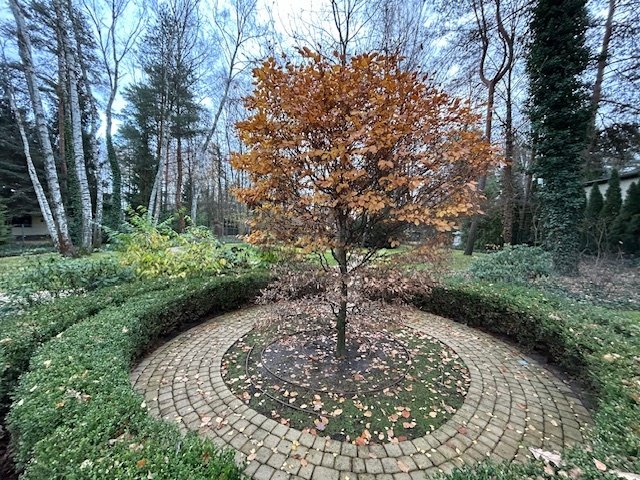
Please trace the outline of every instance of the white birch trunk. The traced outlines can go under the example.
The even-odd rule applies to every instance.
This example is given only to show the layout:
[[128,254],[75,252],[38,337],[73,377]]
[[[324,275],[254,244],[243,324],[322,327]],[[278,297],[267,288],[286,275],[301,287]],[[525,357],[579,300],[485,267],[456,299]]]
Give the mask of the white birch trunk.
[[29,176],[32,182],[38,203],[50,236],[56,249],[60,248],[57,228],[49,203],[39,179],[30,153],[30,148],[23,121],[20,112],[15,105],[14,94],[7,78],[8,93],[10,108],[15,117],[23,145],[23,150],[26,158]]
[[39,139],[44,158],[45,174],[53,206],[52,212],[57,226],[58,248],[61,253],[70,255],[74,249],[69,235],[66,216],[62,199],[58,177],[46,119],[36,77],[32,54],[31,42],[21,7],[16,0],[9,0],[10,7],[16,22],[16,31],[20,55],[32,105]]
[[79,102],[78,81],[78,59],[66,36],[63,31],[72,31],[72,21],[67,21],[63,5],[58,4],[63,29],[62,44],[68,70],[69,86],[69,103],[70,111],[75,174],[77,179],[81,206],[81,247],[88,252],[92,246],[92,201],[88,183],[82,135],[82,113]]
[[161,205],[161,193],[162,195],[161,187],[164,177],[164,171],[166,155],[164,153],[165,146],[164,142],[161,146],[159,158],[158,168],[152,189],[149,201],[148,212],[149,218],[153,220],[154,224],[158,222]]

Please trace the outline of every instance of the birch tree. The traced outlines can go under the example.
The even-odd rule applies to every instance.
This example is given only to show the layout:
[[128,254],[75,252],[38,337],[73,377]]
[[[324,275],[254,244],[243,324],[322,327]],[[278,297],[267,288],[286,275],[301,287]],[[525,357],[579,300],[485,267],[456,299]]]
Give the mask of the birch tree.
[[105,134],[106,154],[112,177],[112,185],[113,191],[109,207],[108,223],[111,228],[118,228],[123,218],[122,207],[122,175],[113,140],[113,106],[118,95],[123,75],[123,63],[137,45],[139,37],[143,31],[146,12],[143,7],[137,9],[135,3],[130,0],[84,0],[84,6],[93,27],[94,34],[96,38],[102,66],[106,74],[108,85],[108,96],[105,108]]
[[3,79],[5,84],[5,88],[9,105],[15,119],[19,132],[27,165],[28,173],[33,186],[37,201],[50,237],[56,249],[60,249],[57,227],[47,198],[36,171],[32,158],[29,142],[21,112],[16,105],[14,92],[6,69],[3,73]]
[[74,32],[73,22],[71,20],[72,13],[61,0],[55,0],[54,4],[59,30],[60,28],[61,52],[65,57],[66,75],[68,82],[68,89],[69,111],[71,122],[71,132],[74,166],[81,206],[81,248],[86,251],[91,250],[93,235],[93,209],[87,174],[83,141],[82,114],[79,97],[79,62],[78,53],[72,44],[67,32]]
[[9,0],[9,4],[16,23],[16,33],[21,61],[37,128],[38,136],[45,163],[45,174],[52,204],[51,208],[56,225],[57,243],[60,252],[66,255],[73,254],[73,246],[69,233],[66,214],[62,199],[55,160],[49,134],[48,125],[45,115],[32,53],[31,39],[27,29],[23,9],[18,0]]

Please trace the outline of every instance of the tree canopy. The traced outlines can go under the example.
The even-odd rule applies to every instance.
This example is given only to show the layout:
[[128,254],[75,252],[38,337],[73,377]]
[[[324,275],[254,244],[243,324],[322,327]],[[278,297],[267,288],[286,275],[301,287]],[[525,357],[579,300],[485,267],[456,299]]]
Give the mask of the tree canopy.
[[371,53],[350,57],[336,56],[336,62],[305,49],[302,63],[279,65],[272,57],[254,70],[254,91],[245,102],[251,116],[237,125],[247,150],[233,155],[231,164],[249,174],[250,185],[237,190],[237,195],[253,209],[254,219],[249,240],[255,243],[284,243],[320,253],[329,247],[339,267],[341,299],[338,314],[338,356],[344,351],[344,335],[349,275],[368,260],[385,242],[367,242],[369,236],[383,228],[391,246],[398,245],[409,226],[425,226],[440,232],[453,229],[457,217],[476,211],[479,197],[475,180],[496,162],[493,152],[478,130],[478,117],[462,102],[431,85],[423,75],[401,68],[397,57]]
[[401,240],[402,231],[410,225],[428,225],[440,231],[452,230],[458,216],[472,212],[476,208],[478,197],[473,179],[495,162],[492,151],[477,129],[478,117],[463,103],[431,85],[424,76],[400,68],[397,57],[374,54],[363,54],[335,63],[307,50],[302,64],[281,66],[271,58],[254,71],[255,89],[246,102],[251,117],[237,124],[241,137],[249,148],[243,153],[237,153],[231,158],[234,166],[249,173],[252,185],[237,191],[239,197],[254,209],[255,220],[250,240],[257,242],[282,241],[302,247],[320,248],[364,246],[367,235],[378,224],[395,225],[394,243]]

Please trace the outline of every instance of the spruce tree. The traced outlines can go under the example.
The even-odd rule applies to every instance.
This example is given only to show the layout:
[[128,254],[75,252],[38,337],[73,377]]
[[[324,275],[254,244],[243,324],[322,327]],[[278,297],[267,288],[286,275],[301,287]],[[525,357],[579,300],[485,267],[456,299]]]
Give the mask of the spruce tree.
[[559,274],[577,275],[580,245],[579,233],[584,209],[584,194],[581,182],[582,153],[586,144],[586,134],[589,122],[588,95],[581,77],[588,63],[589,55],[585,45],[585,33],[588,22],[585,0],[539,0],[534,7],[530,27],[532,39],[527,57],[527,70],[530,80],[530,115],[534,136],[537,140],[537,175],[544,180],[539,192],[547,247],[552,253],[554,268]]
[[585,213],[585,217],[588,222],[595,223],[600,217],[603,207],[604,203],[604,199],[597,185],[594,185],[591,190],[589,196]]

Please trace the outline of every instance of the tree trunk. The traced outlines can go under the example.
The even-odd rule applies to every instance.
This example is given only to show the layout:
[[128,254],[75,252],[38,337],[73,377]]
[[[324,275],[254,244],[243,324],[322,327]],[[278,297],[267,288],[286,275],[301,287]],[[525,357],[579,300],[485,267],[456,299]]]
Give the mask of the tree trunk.
[[178,232],[183,233],[185,230],[185,217],[182,208],[183,167],[182,160],[182,140],[180,135],[178,133],[176,141],[176,166],[177,170],[176,179],[176,186],[175,199],[176,209],[178,216]]
[[14,114],[21,138],[28,169],[28,173],[33,185],[35,194],[49,234],[52,241],[56,249],[59,249],[59,239],[55,221],[43,188],[41,184],[31,157],[30,148],[27,136],[21,114],[15,104],[13,89],[10,84],[8,79],[6,79],[10,109]]
[[335,258],[339,266],[340,274],[340,296],[339,307],[337,315],[336,331],[337,333],[336,356],[338,358],[344,358],[346,355],[346,336],[347,314],[348,289],[347,264],[346,249],[342,246],[337,248]]
[[512,114],[511,75],[511,69],[507,76],[506,103],[505,134],[505,166],[502,173],[502,180],[503,186],[502,190],[503,204],[503,231],[502,235],[505,244],[513,244],[514,191],[512,167],[514,158],[514,138]]
[[155,222],[156,224],[159,217],[159,212],[161,205],[161,187],[164,175],[165,155],[162,154],[162,146],[161,146],[159,158],[159,163],[149,201],[148,212],[149,218]]
[[[489,32],[492,28],[486,18],[483,0],[478,3],[474,0],[473,6],[480,37],[482,42],[481,57],[479,68],[479,75],[482,82],[487,88],[487,100],[485,128],[485,138],[490,144],[495,92],[496,86],[506,73],[512,71],[514,55],[514,32],[509,33],[504,26],[501,14],[501,0],[494,0],[495,6],[495,20],[502,50],[502,58],[494,75],[490,78],[486,76],[486,66],[488,61],[490,40]],[[479,218],[476,214],[472,220],[464,255],[472,255],[477,237]],[[483,192],[486,185],[486,176],[481,176],[478,181],[478,191]]]
[[[491,143],[491,136],[493,113],[495,90],[495,82],[491,81],[488,87],[486,112],[485,127],[485,138],[487,142]],[[467,243],[465,247],[464,255],[472,255],[475,247],[475,243],[477,239],[479,222],[480,218],[477,214],[472,219],[467,239]],[[487,177],[484,175],[478,179],[478,191],[483,192],[486,186]]]
[[609,0],[608,5],[608,10],[601,50],[598,56],[596,72],[596,77],[591,97],[590,108],[591,117],[587,134],[587,154],[592,153],[597,141],[596,128],[596,120],[598,108],[601,100],[602,86],[606,67],[608,63],[609,51],[609,46],[613,31],[613,19],[616,8],[616,0]]
[[106,151],[108,159],[108,163],[111,170],[112,178],[112,195],[109,209],[110,227],[114,229],[118,229],[123,221],[122,200],[122,174],[113,143],[112,132],[113,121],[112,116],[113,104],[117,91],[117,86],[112,89],[110,94],[106,109],[106,131],[105,135]]
[[9,0],[10,7],[16,21],[16,31],[20,55],[28,88],[45,165],[45,173],[53,207],[53,213],[57,229],[59,251],[67,256],[73,253],[73,246],[69,235],[66,216],[62,199],[54,157],[49,135],[47,122],[45,116],[32,58],[31,41],[25,23],[21,7],[16,0]]
[[[72,136],[74,159],[74,164],[81,204],[81,246],[83,250],[88,251],[92,248],[92,202],[88,182],[85,161],[82,126],[82,113],[79,101],[78,69],[79,65],[77,57],[66,35],[63,33],[62,39],[69,83],[69,103],[71,118]],[[56,12],[59,17],[60,26],[63,31],[72,31],[72,20],[67,21],[63,6],[58,0],[56,6]],[[73,15],[69,10],[68,14]]]
[[106,152],[98,146],[96,154],[96,165],[97,169],[96,174],[96,206],[93,237],[94,241],[94,247],[99,248],[102,244],[102,231],[104,212],[104,203],[105,181],[104,176],[107,162],[105,161]]

